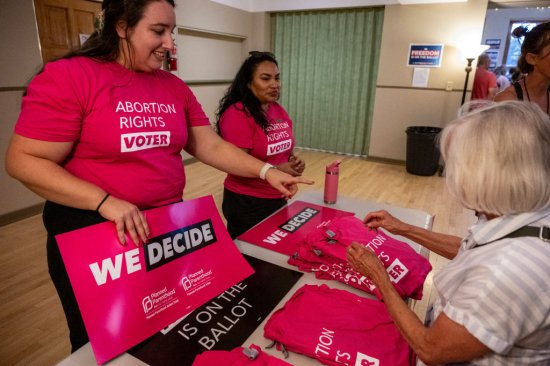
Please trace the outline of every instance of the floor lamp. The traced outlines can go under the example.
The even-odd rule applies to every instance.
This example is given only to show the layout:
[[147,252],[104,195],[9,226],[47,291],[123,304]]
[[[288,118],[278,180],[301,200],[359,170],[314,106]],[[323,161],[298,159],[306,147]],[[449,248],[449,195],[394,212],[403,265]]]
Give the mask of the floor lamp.
[[465,69],[466,75],[465,81],[463,89],[461,104],[462,106],[465,102],[465,99],[466,95],[468,82],[469,78],[469,75],[472,70],[472,63],[474,59],[475,58],[467,58],[467,65]]
[[466,95],[469,77],[469,75],[472,70],[472,63],[476,58],[491,46],[485,45],[474,45],[472,46],[466,46],[461,49],[462,54],[464,55],[467,61],[467,65],[465,69],[466,75],[462,97],[461,104],[462,106],[465,102]]

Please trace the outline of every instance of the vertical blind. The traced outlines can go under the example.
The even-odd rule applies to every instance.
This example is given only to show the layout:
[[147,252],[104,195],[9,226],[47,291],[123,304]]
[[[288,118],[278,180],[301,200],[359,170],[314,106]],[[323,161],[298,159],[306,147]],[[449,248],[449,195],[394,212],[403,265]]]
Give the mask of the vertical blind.
[[278,59],[282,83],[281,104],[285,107],[294,123],[296,146],[333,152],[365,156],[368,151],[369,137],[373,111],[384,11],[383,7],[338,10],[272,13],[273,50]]

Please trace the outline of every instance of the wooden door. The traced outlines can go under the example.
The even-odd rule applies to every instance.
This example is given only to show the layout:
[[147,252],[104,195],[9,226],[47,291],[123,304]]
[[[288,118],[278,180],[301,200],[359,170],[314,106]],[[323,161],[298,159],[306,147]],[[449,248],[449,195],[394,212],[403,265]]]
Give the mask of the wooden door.
[[70,50],[75,49],[80,47],[80,37],[91,34],[94,30],[94,23],[95,17],[101,10],[101,2],[88,0],[34,0],[43,63],[62,56]]

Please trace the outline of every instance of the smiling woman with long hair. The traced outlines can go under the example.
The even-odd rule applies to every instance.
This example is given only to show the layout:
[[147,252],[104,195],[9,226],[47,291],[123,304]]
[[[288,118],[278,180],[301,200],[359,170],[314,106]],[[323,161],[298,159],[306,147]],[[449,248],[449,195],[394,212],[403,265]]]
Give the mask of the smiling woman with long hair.
[[[186,180],[180,152],[184,150],[205,163],[237,176],[258,177],[265,164],[222,140],[211,127],[209,121],[192,92],[182,80],[161,68],[167,53],[173,46],[173,32],[176,22],[173,0],[105,0],[102,5],[104,16],[100,27],[79,50],[73,51],[59,60],[50,62],[30,82],[22,102],[22,108],[6,157],[6,168],[9,174],[46,199],[43,216],[48,235],[47,250],[49,271],[62,303],[68,323],[73,352],[89,341],[72,288],[55,239],[55,235],[105,221],[112,221],[121,244],[146,242],[150,232],[148,224],[142,210],[181,201]],[[276,170],[261,174],[282,196],[291,197],[297,190],[297,183],[307,181]]]
[[[278,101],[281,87],[278,65],[274,55],[269,52],[252,51],[242,64],[226,93],[220,102],[217,114],[217,127],[222,138],[238,147],[252,156],[266,162],[265,167],[270,170],[280,170],[294,176],[300,176],[305,168],[305,162],[293,154],[294,138],[291,119]],[[278,192],[268,185],[260,178],[244,178],[229,174],[224,183],[224,195],[222,209],[227,222],[227,227],[231,237],[235,238],[286,204],[285,200]]]

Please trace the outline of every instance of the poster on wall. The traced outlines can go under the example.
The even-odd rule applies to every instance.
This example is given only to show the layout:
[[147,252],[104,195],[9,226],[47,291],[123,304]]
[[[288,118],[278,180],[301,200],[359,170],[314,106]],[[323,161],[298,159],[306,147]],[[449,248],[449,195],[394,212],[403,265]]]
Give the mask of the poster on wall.
[[428,86],[429,74],[430,69],[428,68],[414,68],[413,74],[412,85],[414,87],[421,87],[425,88]]
[[490,48],[484,52],[488,55],[490,59],[489,69],[493,69],[497,67],[498,61],[499,52],[501,41],[500,39],[486,39],[484,44],[490,46]]
[[489,50],[490,49],[494,49],[498,50],[500,48],[501,40],[499,39],[486,39],[485,44],[486,45],[490,46]]
[[409,47],[408,57],[408,61],[407,66],[416,67],[420,67],[427,68],[425,67],[437,68],[441,67],[443,52],[444,44],[410,44]]
[[151,232],[149,241],[140,247],[130,244],[123,246],[119,243],[115,225],[109,221],[56,236],[59,246],[84,322],[96,360],[102,364],[132,347],[251,275],[254,271],[244,258],[229,236],[215,205],[212,196],[208,196],[144,211]]
[[489,68],[490,70],[494,70],[496,68],[498,60],[499,50],[498,50],[489,49],[484,52],[488,55],[490,59]]

